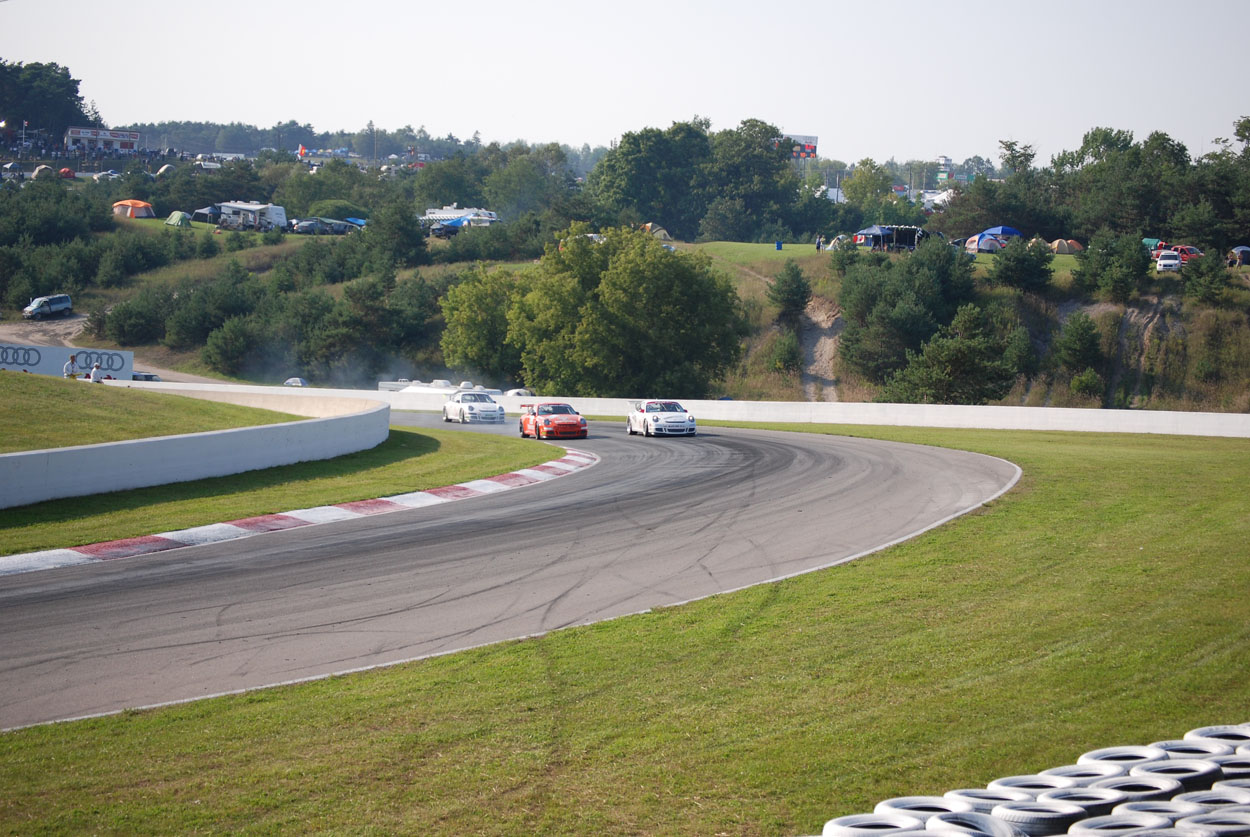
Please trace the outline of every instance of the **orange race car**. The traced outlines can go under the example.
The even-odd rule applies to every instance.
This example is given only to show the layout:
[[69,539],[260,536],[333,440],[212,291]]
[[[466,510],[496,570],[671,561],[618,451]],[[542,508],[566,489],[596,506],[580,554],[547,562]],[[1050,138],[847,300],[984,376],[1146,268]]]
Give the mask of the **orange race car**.
[[588,433],[587,422],[570,404],[557,402],[521,405],[522,414],[519,423],[519,432],[522,437],[532,436],[537,439],[552,438],[586,438]]

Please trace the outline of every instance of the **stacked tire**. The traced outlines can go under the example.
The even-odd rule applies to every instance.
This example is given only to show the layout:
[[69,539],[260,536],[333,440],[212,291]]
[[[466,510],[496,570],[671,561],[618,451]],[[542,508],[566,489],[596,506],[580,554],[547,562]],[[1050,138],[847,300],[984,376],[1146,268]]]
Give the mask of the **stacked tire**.
[[829,820],[821,831],[822,837],[1056,837],[1250,837],[1250,723],[1199,727],[1178,738],[1146,745],[1107,747],[1083,753],[1073,764],[993,780],[984,788],[953,789],[942,796],[897,797],[880,802],[871,814],[854,814]]

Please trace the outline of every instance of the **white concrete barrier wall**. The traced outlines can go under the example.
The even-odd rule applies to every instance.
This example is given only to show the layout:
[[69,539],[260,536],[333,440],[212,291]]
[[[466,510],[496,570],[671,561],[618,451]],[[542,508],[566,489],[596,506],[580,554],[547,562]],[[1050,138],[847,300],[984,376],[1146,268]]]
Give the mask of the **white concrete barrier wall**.
[[[209,397],[301,415],[320,416],[314,419],[263,426],[0,455],[0,509],[37,502],[227,475],[305,461],[326,459],[375,447],[388,437],[390,408],[383,399],[340,398],[322,395],[311,398],[293,398],[286,393],[269,389],[267,398],[257,393],[232,394],[227,392],[196,393],[196,397]],[[165,390],[177,392],[182,385],[166,385]]]
[[[1250,438],[1250,414],[1139,410],[1117,410],[1033,407],[809,402],[763,402],[677,399],[699,419],[756,422],[787,422],[983,429],[1093,432],[1235,437]],[[398,392],[315,388],[286,388],[292,399],[321,397],[362,398],[388,402],[394,410],[439,412],[447,397],[445,392],[402,391]],[[531,397],[493,396],[510,415],[519,415],[521,404],[547,400],[567,401],[585,415],[625,417],[632,399],[543,396]],[[145,388],[171,387],[189,391],[194,389],[274,392],[274,387],[228,387],[213,385],[135,383]]]

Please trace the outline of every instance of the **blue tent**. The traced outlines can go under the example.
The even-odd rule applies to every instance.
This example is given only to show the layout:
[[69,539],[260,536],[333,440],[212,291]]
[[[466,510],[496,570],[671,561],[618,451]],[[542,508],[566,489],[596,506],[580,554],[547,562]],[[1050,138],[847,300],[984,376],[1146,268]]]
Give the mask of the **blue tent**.
[[472,221],[472,216],[467,215],[448,220],[442,222],[442,225],[448,227],[464,227],[470,225]]
[[364,219],[349,217],[344,219],[345,220],[359,227],[364,227],[368,222]]
[[1001,236],[1008,236],[1023,237],[1023,234],[1018,230],[1012,227],[1006,226],[997,226],[984,230],[981,234],[985,234]]
[[856,232],[856,235],[873,236],[881,236],[883,237],[891,234],[893,230],[889,227],[884,227],[877,225],[873,225],[869,227]]

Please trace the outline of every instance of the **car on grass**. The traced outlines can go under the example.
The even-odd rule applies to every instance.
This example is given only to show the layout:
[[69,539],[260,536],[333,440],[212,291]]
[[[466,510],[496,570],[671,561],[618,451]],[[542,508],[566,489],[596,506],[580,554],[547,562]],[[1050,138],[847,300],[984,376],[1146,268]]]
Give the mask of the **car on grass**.
[[444,422],[458,421],[462,423],[502,423],[504,419],[504,408],[493,400],[489,394],[483,392],[462,390],[453,393],[443,405],[442,414]]
[[697,434],[695,417],[675,400],[656,400],[633,401],[626,420],[628,435],[641,434],[645,436],[669,436],[673,435],[692,436]]
[[521,404],[522,414],[519,421],[519,432],[522,437],[531,436],[539,440],[550,438],[566,439],[571,438],[586,438],[588,434],[587,421],[570,404],[559,402],[547,402],[534,404]]
[[1180,271],[1183,265],[1182,257],[1177,251],[1171,250],[1164,250],[1159,252],[1155,265],[1156,273]]

